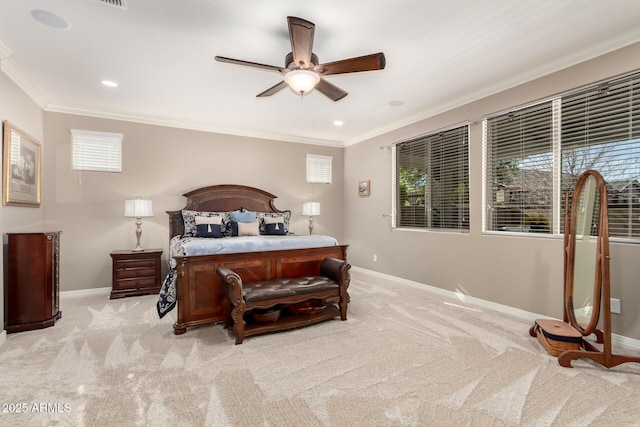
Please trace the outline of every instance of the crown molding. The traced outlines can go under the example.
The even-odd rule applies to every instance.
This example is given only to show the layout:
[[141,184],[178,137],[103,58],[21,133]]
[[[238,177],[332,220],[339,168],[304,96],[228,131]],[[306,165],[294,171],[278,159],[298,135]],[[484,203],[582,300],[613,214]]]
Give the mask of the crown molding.
[[38,88],[8,59],[4,58],[0,63],[0,69],[5,74],[21,89],[42,109],[44,109],[47,103],[46,99]]
[[41,108],[44,109],[47,102],[41,91],[26,77],[26,75],[17,68],[10,58],[14,53],[1,38],[0,40],[0,70],[6,75],[21,89]]
[[205,123],[190,122],[160,119],[155,117],[134,115],[94,109],[86,107],[66,104],[49,104],[43,109],[48,112],[62,113],[114,120],[184,129],[216,133],[229,135],[286,142],[333,147],[336,148],[343,148],[343,143],[339,141],[307,138],[286,134],[258,132],[232,128],[224,128]]
[[8,47],[4,41],[0,38],[0,61],[11,56],[14,52]]

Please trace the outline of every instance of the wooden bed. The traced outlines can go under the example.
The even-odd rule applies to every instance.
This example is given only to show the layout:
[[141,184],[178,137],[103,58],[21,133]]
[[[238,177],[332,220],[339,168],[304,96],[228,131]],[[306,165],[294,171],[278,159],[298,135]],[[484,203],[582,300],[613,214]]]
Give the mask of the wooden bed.
[[[176,292],[177,308],[177,320],[173,325],[175,335],[184,334],[188,327],[223,321],[222,301],[222,278],[216,273],[219,267],[231,268],[245,281],[266,280],[314,275],[323,259],[329,257],[346,260],[347,245],[325,247],[242,253],[175,257],[177,264]],[[215,212],[233,211],[242,208],[250,211],[282,213],[273,203],[276,196],[256,188],[239,185],[215,185],[194,190],[184,194],[187,200],[184,210]],[[183,234],[184,226],[181,211],[167,211],[169,218],[169,238]]]

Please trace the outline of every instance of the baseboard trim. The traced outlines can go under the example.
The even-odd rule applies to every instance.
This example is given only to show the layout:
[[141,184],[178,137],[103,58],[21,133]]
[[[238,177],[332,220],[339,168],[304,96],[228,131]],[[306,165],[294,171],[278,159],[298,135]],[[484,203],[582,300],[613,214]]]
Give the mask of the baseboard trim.
[[[375,271],[352,265],[351,272],[366,274],[376,277],[402,284],[454,299],[458,299],[462,302],[510,315],[532,322],[540,318],[550,318],[550,317],[509,306],[440,288],[430,285]],[[640,340],[635,339],[616,334],[612,334],[612,343],[633,350],[640,351]]]
[[94,288],[77,290],[65,291],[60,291],[60,298],[72,297],[92,295],[99,294],[110,294],[111,290],[111,287],[104,287],[100,288]]

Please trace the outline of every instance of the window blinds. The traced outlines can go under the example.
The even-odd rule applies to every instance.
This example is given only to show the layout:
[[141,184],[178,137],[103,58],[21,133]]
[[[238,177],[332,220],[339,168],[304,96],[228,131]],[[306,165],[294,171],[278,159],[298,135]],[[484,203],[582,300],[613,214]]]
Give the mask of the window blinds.
[[395,226],[400,227],[465,231],[469,230],[469,146],[469,126],[465,125],[397,144],[394,151],[395,175],[394,185],[397,205],[395,211]]
[[306,159],[306,179],[308,183],[319,183],[330,184],[332,180],[332,156],[324,156],[311,154],[307,154]]
[[121,147],[123,134],[98,132],[92,131],[72,129],[73,170],[111,172],[122,172],[122,164]]
[[571,195],[578,177],[584,170],[593,169],[601,173],[607,184],[610,236],[636,240],[640,238],[640,145],[640,72],[558,96],[554,101],[546,101],[511,112],[485,119],[486,178],[485,197],[487,208],[485,223],[487,231],[515,231],[562,232],[564,194]]
[[601,173],[607,184],[610,237],[635,238],[640,237],[640,151],[640,73],[611,81],[605,84],[596,85],[562,97],[561,130],[561,181],[562,191],[571,194],[578,176],[587,169],[594,169]]
[[548,233],[552,232],[553,206],[553,172],[554,168],[553,157],[554,125],[552,100],[488,118],[484,126],[487,158],[486,202],[488,211],[486,224],[487,230],[520,232],[531,231]]

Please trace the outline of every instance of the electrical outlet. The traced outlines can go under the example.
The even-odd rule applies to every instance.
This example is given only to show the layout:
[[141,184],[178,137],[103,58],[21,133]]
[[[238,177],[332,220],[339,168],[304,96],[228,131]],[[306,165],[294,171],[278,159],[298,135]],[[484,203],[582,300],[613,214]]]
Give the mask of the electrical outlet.
[[621,303],[620,299],[615,298],[611,298],[611,313],[616,314],[621,314]]
[[373,262],[377,262],[377,256],[375,253],[373,256]]

